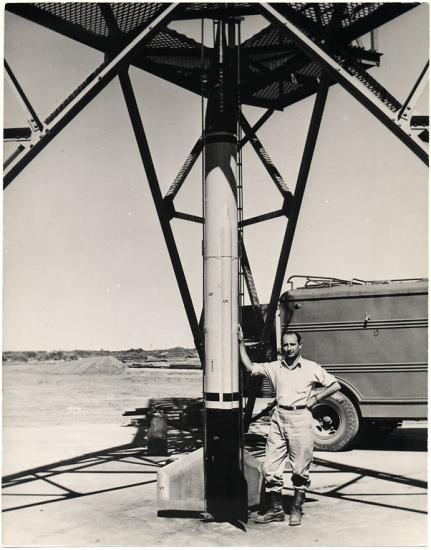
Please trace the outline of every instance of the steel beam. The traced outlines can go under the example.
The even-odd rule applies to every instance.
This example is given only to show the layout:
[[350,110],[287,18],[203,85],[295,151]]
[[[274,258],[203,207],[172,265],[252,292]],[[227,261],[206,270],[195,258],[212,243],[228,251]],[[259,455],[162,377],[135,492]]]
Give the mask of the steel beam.
[[[251,135],[255,135],[257,132],[265,123],[272,115],[274,113],[274,109],[268,109],[260,118],[251,129]],[[241,140],[238,145],[239,149],[242,149],[247,142],[249,141],[250,137],[251,136],[244,136]]]
[[179,212],[175,210],[172,217],[176,218],[197,223],[203,224],[204,222],[204,218],[202,217],[186,213],[180,212]]
[[310,64],[309,58],[301,52],[295,53],[297,55],[291,54],[291,57],[285,63],[275,70],[271,71],[263,71],[258,75],[248,81],[246,90],[247,97],[269,85],[282,82],[290,79],[292,74],[297,72],[300,69]]
[[269,21],[273,23],[287,35],[294,44],[316,62],[336,81],[340,84],[358,101],[381,122],[413,152],[421,160],[428,165],[428,153],[424,144],[415,136],[409,134],[397,119],[395,114],[384,106],[372,92],[338,63],[317,44],[310,39],[291,22],[275,9],[276,4],[265,4],[261,3],[260,8]]
[[357,62],[362,63],[367,62],[367,66],[379,66],[380,60],[383,54],[379,52],[374,49],[366,49],[362,47],[354,46],[352,44],[348,44],[343,46],[338,46],[337,49],[339,53],[346,54],[350,56],[355,58]]
[[201,335],[193,304],[174,237],[164,205],[163,200],[149,147],[130,78],[127,72],[123,71],[119,76],[121,86],[141,157],[155,206],[175,275],[192,333],[195,345],[203,365],[204,353]]
[[414,109],[419,98],[423,92],[425,87],[428,82],[428,78],[426,76],[428,72],[429,66],[429,59],[424,68],[421,72],[419,76],[407,98],[398,115],[398,119],[409,120]]
[[16,77],[11,68],[5,58],[4,63],[6,73],[11,83],[13,89],[19,101],[21,106],[26,114],[30,125],[34,130],[42,130],[43,125],[24,91],[20,85]]
[[3,166],[4,169],[16,159],[21,153],[25,148],[24,145],[21,144],[17,146],[17,147],[11,155],[4,161]]
[[6,141],[19,141],[23,140],[28,141],[31,139],[32,132],[30,127],[16,127],[14,128],[4,128],[3,133],[3,139],[6,143]]
[[121,36],[121,32],[116,19],[112,11],[110,4],[106,3],[97,3],[98,6],[104,20],[108,28],[110,36],[117,38]]
[[240,115],[240,123],[244,132],[248,137],[257,155],[266,169],[269,175],[284,198],[290,200],[293,198],[292,194],[287,185],[270,158],[257,136],[254,134],[250,125],[242,113]]
[[[98,3],[98,6],[104,20],[108,29],[108,36],[113,38],[116,40],[121,40],[122,34],[112,10],[111,6],[107,3]],[[105,52],[104,58],[107,63],[112,58],[114,54],[112,52],[116,50],[112,50],[109,52]]]
[[241,260],[242,268],[251,304],[254,310],[259,311],[260,315],[259,323],[262,322],[263,324],[263,317],[261,307],[253,277],[250,265],[248,258],[243,240],[241,238],[240,242],[241,252]]
[[428,129],[429,125],[429,116],[427,115],[413,115],[410,120],[410,122],[412,129],[419,130],[423,130]]
[[202,137],[200,137],[196,142],[194,146],[185,161],[172,184],[168,190],[164,198],[165,201],[173,201],[184,182],[194,165],[199,156],[202,151],[204,144]]
[[61,130],[83,110],[83,108],[103,90],[121,70],[128,66],[132,59],[142,48],[145,42],[153,36],[159,29],[162,25],[167,23],[171,19],[178,8],[178,4],[175,3],[171,4],[166,4],[166,8],[154,20],[150,25],[143,30],[120,52],[106,66],[98,75],[96,79],[92,80],[67,106],[58,117],[51,123],[46,126],[41,134],[41,138],[32,148],[28,148],[27,152],[18,156],[16,162],[11,163],[4,175],[4,188],[6,188],[31,160],[36,157]]
[[281,290],[290,254],[299,214],[312,160],[323,114],[328,92],[328,78],[324,77],[321,82],[319,90],[317,94],[312,114],[296,184],[292,206],[289,215],[289,219],[285,233],[275,277],[272,291],[261,339],[265,342],[269,338],[272,330]]
[[243,227],[272,219],[283,216],[286,216],[287,214],[286,210],[281,209],[276,211],[275,211],[244,220],[239,222],[239,227]]

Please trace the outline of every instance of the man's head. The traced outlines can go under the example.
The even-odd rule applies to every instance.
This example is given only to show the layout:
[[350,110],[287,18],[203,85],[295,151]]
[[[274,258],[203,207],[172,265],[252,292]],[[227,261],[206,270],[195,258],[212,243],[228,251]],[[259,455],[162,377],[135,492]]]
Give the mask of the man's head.
[[282,349],[282,353],[285,359],[288,363],[292,363],[298,356],[300,352],[302,345],[302,339],[300,334],[296,332],[289,332],[291,331],[283,333],[281,341]]

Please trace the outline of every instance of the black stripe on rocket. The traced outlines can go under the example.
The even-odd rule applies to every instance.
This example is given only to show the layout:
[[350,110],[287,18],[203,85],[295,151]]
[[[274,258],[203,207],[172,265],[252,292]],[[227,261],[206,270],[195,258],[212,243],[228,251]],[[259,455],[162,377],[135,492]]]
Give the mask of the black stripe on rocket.
[[241,398],[239,392],[231,393],[224,393],[222,394],[214,392],[204,392],[204,397],[206,401],[221,401],[226,402],[237,401]]

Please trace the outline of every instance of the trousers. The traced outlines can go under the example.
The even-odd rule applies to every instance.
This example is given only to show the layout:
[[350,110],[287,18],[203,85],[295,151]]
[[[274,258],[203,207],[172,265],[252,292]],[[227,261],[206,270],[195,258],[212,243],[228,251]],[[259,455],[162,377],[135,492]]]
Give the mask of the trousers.
[[292,474],[291,478],[294,489],[303,490],[309,487],[310,483],[309,471],[313,456],[314,435],[313,430],[313,420],[311,412],[307,409],[288,411],[277,407],[271,418],[270,430],[266,445],[266,455],[263,465],[263,472],[266,490],[277,492],[281,492],[283,487],[283,473],[287,456],[291,464]]

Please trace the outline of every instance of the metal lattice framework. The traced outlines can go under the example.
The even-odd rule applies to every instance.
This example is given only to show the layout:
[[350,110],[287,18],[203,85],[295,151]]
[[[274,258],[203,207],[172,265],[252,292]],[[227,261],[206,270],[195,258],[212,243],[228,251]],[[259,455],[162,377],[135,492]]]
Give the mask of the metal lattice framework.
[[[281,109],[315,92],[321,69],[318,63],[311,61],[299,51],[291,39],[274,25],[270,25],[241,45],[241,76],[240,91],[242,103],[271,108]],[[360,3],[344,4],[313,4],[294,3],[277,5],[277,12],[291,21],[314,42],[325,43],[325,51],[356,75],[360,74],[363,82],[373,86],[372,80],[361,68],[369,68],[369,62],[378,62],[380,55],[376,52],[357,47],[351,43],[362,35],[412,8],[415,4]],[[106,53],[113,52],[126,45],[130,38],[149,25],[163,9],[164,4],[146,3],[108,4],[117,32],[113,34],[105,20],[103,6],[95,3],[38,3],[34,4],[10,4],[7,9],[84,43]],[[184,35],[165,28],[160,30],[145,46],[144,50],[132,60],[135,65],[197,93],[201,92],[202,53],[200,44]],[[262,13],[258,4],[233,4],[225,8],[215,4],[183,4],[176,18],[221,17]],[[211,51],[205,47],[204,66],[207,66]]]
[[[20,141],[17,149],[4,163],[4,188],[8,186],[41,150],[115,78],[119,79],[157,212],[197,349],[203,357],[202,338],[170,223],[174,217],[202,224],[203,218],[175,211],[174,200],[203,149],[204,139],[200,136],[165,196],[161,192],[133,89],[128,73],[128,66],[133,65],[197,94],[207,95],[206,76],[213,54],[212,49],[169,27],[171,21],[202,18],[228,21],[239,26],[242,17],[262,14],[270,23],[254,36],[237,45],[239,58],[238,98],[240,103],[268,109],[252,128],[242,114],[239,121],[245,135],[238,145],[239,150],[249,141],[282,196],[281,209],[253,218],[240,220],[240,228],[284,215],[288,220],[269,305],[265,314],[261,308],[245,248],[242,252],[242,271],[254,310],[260,315],[261,341],[266,342],[270,336],[315,147],[329,87],[339,83],[356,100],[360,102],[422,161],[428,164],[428,117],[414,113],[414,106],[426,82],[428,62],[405,101],[397,99],[366,71],[379,64],[382,54],[376,50],[372,38],[370,48],[363,47],[360,38],[420,4],[414,3],[198,3],[168,4],[146,3],[8,3],[7,10],[102,52],[105,60],[65,100],[50,113],[38,116],[9,65],[5,62],[6,73],[15,89],[28,116],[29,128],[5,129],[5,139]],[[276,110],[281,110],[312,95],[316,97],[294,193],[289,190],[256,133]],[[251,419],[254,399],[249,399],[246,415],[246,423]]]
[[[366,94],[373,100],[366,105],[423,160],[427,161],[427,153],[421,139],[427,138],[427,128],[420,132],[403,110],[403,117],[398,116],[404,104],[368,74],[367,69],[379,63],[381,54],[374,49],[358,46],[358,38],[415,7],[415,3],[351,3],[347,4],[315,3],[264,4],[250,3],[210,4],[180,4],[167,15],[167,4],[151,3],[45,3],[25,4],[7,4],[8,10],[85,44],[104,53],[106,61],[98,67],[58,106],[50,113],[44,115],[44,129],[38,127],[38,131],[51,131],[50,127],[69,104],[98,77],[111,59],[130,45],[131,41],[141,33],[145,34],[139,49],[134,50],[129,63],[198,94],[207,94],[205,87],[205,75],[213,50],[168,27],[168,22],[177,19],[232,18],[263,13],[272,23],[241,44],[239,95],[241,103],[276,110],[282,109],[316,93],[323,72],[330,73],[329,85],[339,82],[363,102]],[[16,163],[25,156],[25,146],[21,145],[19,153],[9,162],[5,175],[7,183]],[[155,33],[152,25],[160,15],[162,20]]]

